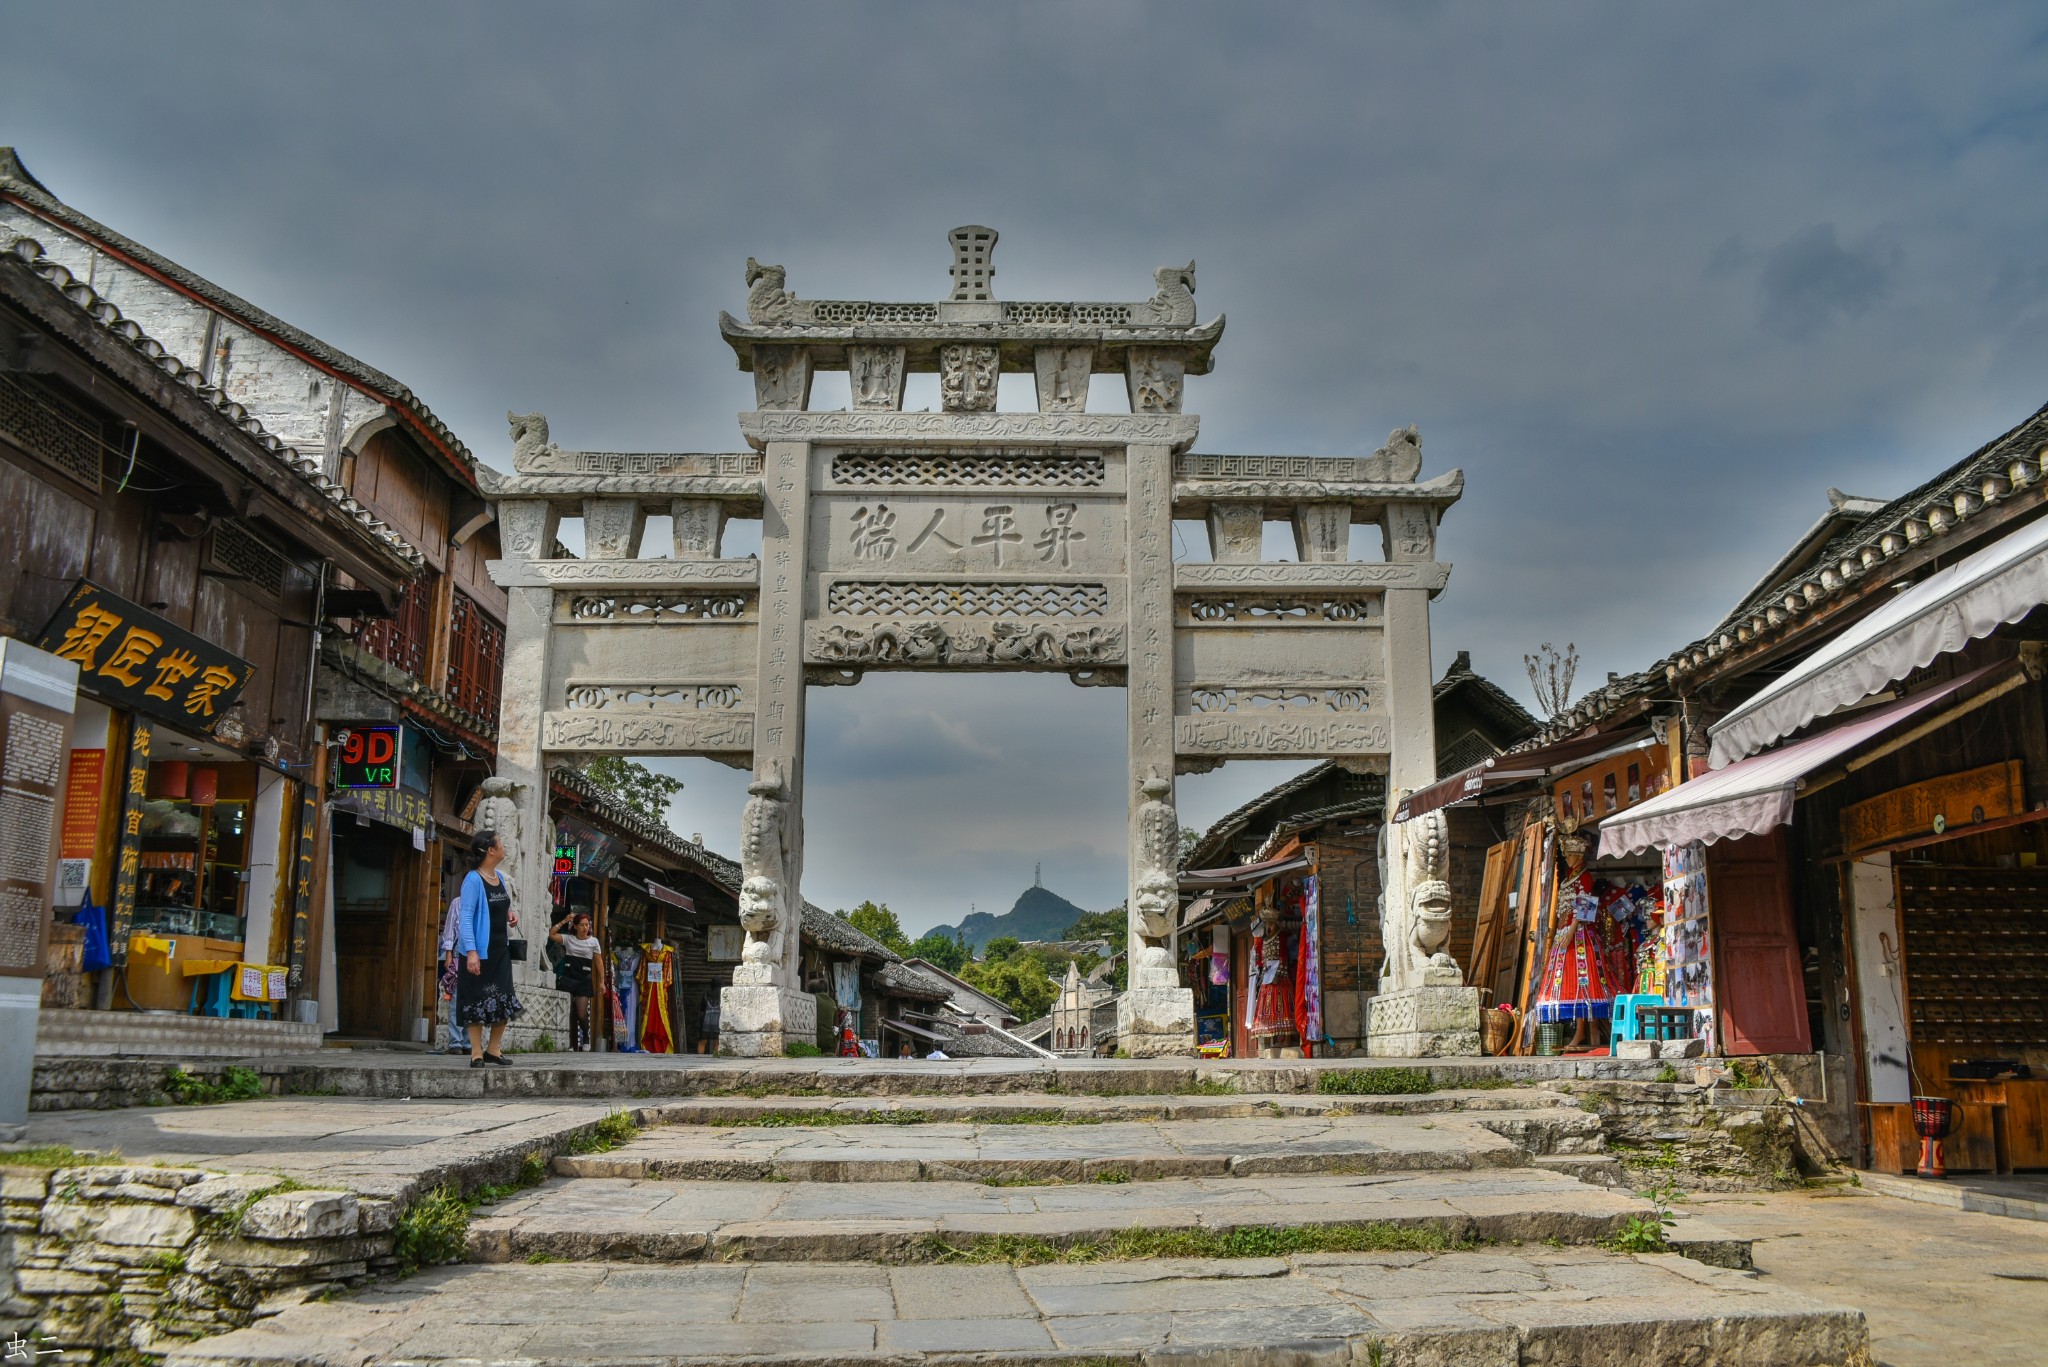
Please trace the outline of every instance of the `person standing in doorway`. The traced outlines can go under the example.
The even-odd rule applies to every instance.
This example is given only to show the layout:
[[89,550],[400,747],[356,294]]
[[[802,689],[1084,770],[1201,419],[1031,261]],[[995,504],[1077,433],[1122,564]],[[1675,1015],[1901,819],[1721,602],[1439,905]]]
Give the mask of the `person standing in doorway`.
[[592,918],[589,912],[580,910],[557,922],[550,930],[550,938],[562,947],[565,956],[556,976],[558,988],[570,996],[570,1051],[575,1052],[593,1049],[594,1025],[592,1012],[594,984],[593,968],[602,951],[600,942],[592,933]]
[[508,929],[517,925],[517,914],[511,910],[511,884],[499,868],[506,852],[495,831],[479,831],[471,855],[475,865],[463,880],[456,946],[465,960],[457,989],[457,1018],[468,1031],[472,1068],[509,1065],[502,1055],[502,1041],[506,1025],[524,1011],[513,988]]

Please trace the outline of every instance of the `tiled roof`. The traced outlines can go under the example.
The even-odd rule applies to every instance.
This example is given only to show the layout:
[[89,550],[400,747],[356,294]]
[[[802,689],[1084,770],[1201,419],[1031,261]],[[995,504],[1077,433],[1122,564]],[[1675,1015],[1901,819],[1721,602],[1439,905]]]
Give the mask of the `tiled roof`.
[[[1911,558],[1917,564],[1945,538],[1956,537],[1983,515],[2021,502],[2039,503],[2048,439],[2048,406],[1902,496],[1871,509],[1871,500],[1835,500],[1839,526],[1802,564],[1797,551],[1782,558],[1738,607],[1705,635],[1637,673],[1620,677],[1586,695],[1520,749],[1551,743],[1618,714],[1632,704],[1670,692],[1737,651],[1749,655],[1794,635],[1817,607],[1853,597],[1893,577],[1893,563]],[[1791,566],[1789,577],[1776,571]]]
[[2044,448],[2048,448],[2048,406],[1906,494],[1854,520],[1819,549],[1806,570],[1784,583],[1765,586],[1701,639],[1673,653],[1652,670],[1674,680],[1691,676],[1736,647],[1767,643],[1794,632],[1805,614],[1818,605],[1856,591],[1859,583],[1874,573],[1883,578],[1886,563],[1926,549],[1929,543],[1958,533],[1970,520],[2014,499],[2041,497],[2027,493],[2042,482]]
[[329,370],[352,379],[407,415],[451,464],[474,483],[475,459],[464,444],[409,388],[381,372],[272,315],[141,244],[131,240],[62,202],[28,172],[12,147],[0,146],[0,190],[37,214],[94,240],[258,332],[267,334]]
[[1469,652],[1460,650],[1451,665],[1433,687],[1433,700],[1442,700],[1461,690],[1470,690],[1475,708],[1485,713],[1498,730],[1510,734],[1517,740],[1537,731],[1542,725],[1524,706],[1493,682],[1472,670]]
[[305,456],[266,430],[243,406],[227,398],[218,388],[204,382],[197,370],[186,365],[61,264],[46,258],[40,242],[11,234],[0,238],[0,252],[25,264],[40,279],[212,409],[330,502],[367,537],[404,560],[417,572],[424,564],[424,555],[325,474],[319,461]]
[[948,1000],[952,997],[952,989],[941,981],[899,962],[886,963],[874,976],[876,988],[900,995],[934,1002]]

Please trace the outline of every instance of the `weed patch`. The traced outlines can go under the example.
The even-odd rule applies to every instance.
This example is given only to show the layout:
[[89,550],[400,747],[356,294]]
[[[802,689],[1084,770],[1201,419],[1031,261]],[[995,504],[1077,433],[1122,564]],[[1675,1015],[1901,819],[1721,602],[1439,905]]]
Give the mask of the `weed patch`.
[[1661,1084],[1674,1084],[1680,1081],[1679,1074],[1675,1067],[1666,1063],[1655,1076],[1654,1081]]
[[815,1044],[806,1041],[792,1040],[786,1042],[784,1048],[784,1058],[816,1058],[824,1056],[824,1051]]
[[1374,1069],[1324,1071],[1318,1074],[1317,1090],[1324,1094],[1369,1095],[1392,1095],[1429,1093],[1438,1089],[1426,1070],[1417,1068],[1380,1068]]
[[423,1267],[455,1262],[468,1256],[467,1229],[472,1207],[470,1203],[448,1186],[436,1189],[406,1210],[399,1218],[394,1253],[404,1271],[409,1274]]
[[560,1151],[568,1156],[608,1152],[636,1138],[640,1132],[640,1127],[629,1112],[612,1110],[587,1131],[581,1131],[571,1136],[562,1146]]
[[1009,1235],[992,1236],[965,1244],[950,1243],[942,1236],[928,1237],[912,1256],[920,1262],[1031,1265],[1167,1258],[1262,1258],[1321,1252],[1443,1252],[1476,1246],[1454,1240],[1439,1229],[1367,1222],[1307,1227],[1246,1227],[1222,1231],[1209,1229],[1163,1230],[1132,1228],[1105,1239],[1058,1243],[1050,1240]]
[[174,1105],[193,1105],[216,1104],[254,1099],[265,1095],[264,1079],[253,1069],[242,1066],[231,1066],[224,1071],[218,1082],[180,1067],[172,1067],[159,1082],[160,1089]]
[[0,1151],[0,1166],[54,1169],[112,1164],[122,1161],[118,1152],[79,1151],[63,1144],[47,1144]]

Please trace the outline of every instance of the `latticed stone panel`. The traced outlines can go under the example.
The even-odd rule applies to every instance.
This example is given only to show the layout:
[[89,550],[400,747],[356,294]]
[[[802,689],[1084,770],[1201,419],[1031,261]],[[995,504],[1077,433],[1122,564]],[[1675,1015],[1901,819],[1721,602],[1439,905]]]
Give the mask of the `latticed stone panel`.
[[1107,585],[1099,583],[1025,583],[1006,581],[949,581],[931,582],[839,580],[831,585],[826,601],[829,613],[840,616],[879,616],[904,619],[943,617],[1102,617],[1112,605]]
[[947,486],[995,488],[1091,488],[1104,486],[1107,466],[1101,452],[1084,451],[1057,454],[894,452],[850,453],[835,456],[831,465],[833,483],[848,486]]

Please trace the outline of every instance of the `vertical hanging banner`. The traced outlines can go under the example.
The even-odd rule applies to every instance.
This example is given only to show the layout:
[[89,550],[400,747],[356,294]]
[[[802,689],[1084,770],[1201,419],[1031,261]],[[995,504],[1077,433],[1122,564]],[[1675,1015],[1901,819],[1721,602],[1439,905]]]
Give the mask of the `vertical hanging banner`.
[[297,990],[303,985],[313,882],[315,833],[320,814],[320,795],[316,784],[308,782],[300,785],[301,791],[294,879],[294,899],[287,981],[290,988]]
[[57,849],[57,816],[71,737],[76,691],[76,668],[18,642],[0,641],[0,976],[41,979],[44,975]]
[[139,717],[133,721],[124,784],[115,881],[109,919],[109,954],[115,967],[125,967],[138,889],[142,819],[153,739],[153,723]]

